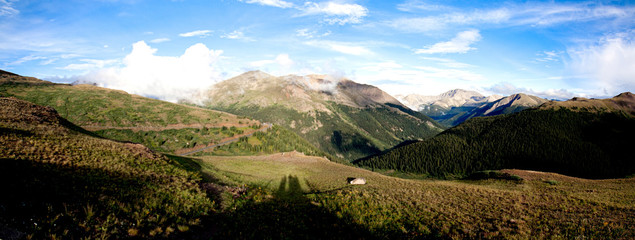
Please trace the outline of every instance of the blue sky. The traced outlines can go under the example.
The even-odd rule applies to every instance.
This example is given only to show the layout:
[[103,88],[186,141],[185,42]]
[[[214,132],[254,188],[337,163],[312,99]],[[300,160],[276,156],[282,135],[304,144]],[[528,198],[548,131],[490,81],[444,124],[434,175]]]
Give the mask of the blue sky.
[[192,94],[193,89],[203,89],[217,82],[250,70],[261,70],[275,75],[298,74],[329,74],[377,86],[392,94],[410,94],[435,95],[454,88],[477,90],[485,94],[508,94],[523,92],[549,98],[569,98],[575,96],[604,97],[635,89],[635,3],[628,1],[530,1],[436,1],[418,0],[386,1],[222,0],[69,0],[62,1],[0,0],[0,68],[20,74],[59,82],[88,81],[134,93],[173,101]]

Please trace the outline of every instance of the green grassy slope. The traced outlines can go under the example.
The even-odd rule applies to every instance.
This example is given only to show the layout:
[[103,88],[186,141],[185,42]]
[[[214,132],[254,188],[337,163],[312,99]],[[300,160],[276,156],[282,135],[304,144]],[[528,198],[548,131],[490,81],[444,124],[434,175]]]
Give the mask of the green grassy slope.
[[[86,85],[74,85],[58,84],[4,72],[0,76],[0,96],[6,97],[11,96],[45,106],[50,106],[56,109],[61,116],[76,124],[101,136],[121,141],[128,141],[142,144],[154,150],[164,152],[173,153],[183,149],[187,149],[219,142],[237,135],[254,131],[260,127],[260,122],[231,114],[212,110],[157,100],[129,94],[121,91]],[[281,149],[270,149],[266,152],[289,151],[288,146]],[[289,139],[271,139],[271,141],[282,142]],[[313,154],[318,150],[307,150],[307,154]],[[261,153],[254,150],[250,152],[254,154]],[[302,149],[307,149],[315,147],[306,146]]]
[[3,192],[0,201],[0,226],[2,234],[38,239],[81,239],[142,237],[168,237],[198,224],[198,219],[208,213],[215,206],[198,184],[201,178],[199,173],[187,171],[178,163],[137,144],[117,142],[87,135],[85,131],[62,118],[51,108],[38,106],[28,102],[10,98],[0,98],[0,187]]
[[380,169],[393,169],[406,172],[424,173],[437,177],[444,177],[452,175],[465,176],[472,172],[490,169],[517,168],[556,172],[569,175],[592,178],[603,178],[622,177],[635,173],[635,161],[633,161],[631,148],[635,134],[635,119],[632,115],[619,112],[575,111],[565,108],[560,109],[528,110],[512,115],[477,118],[469,120],[430,139],[400,147],[386,153],[357,161],[358,166]]
[[[221,223],[224,230],[219,236],[225,238],[282,238],[303,239],[307,238],[374,239],[510,239],[631,238],[635,236],[634,221],[631,217],[635,212],[635,179],[609,180],[588,180],[568,177],[556,174],[513,170],[504,172],[525,179],[521,181],[493,180],[461,181],[409,180],[389,177],[370,171],[336,164],[320,158],[277,154],[268,156],[234,157],[205,157],[201,163],[203,172],[215,175],[219,182],[249,186],[246,194],[227,207],[229,218]],[[347,185],[346,180],[351,177],[364,177],[368,184],[355,186]]]

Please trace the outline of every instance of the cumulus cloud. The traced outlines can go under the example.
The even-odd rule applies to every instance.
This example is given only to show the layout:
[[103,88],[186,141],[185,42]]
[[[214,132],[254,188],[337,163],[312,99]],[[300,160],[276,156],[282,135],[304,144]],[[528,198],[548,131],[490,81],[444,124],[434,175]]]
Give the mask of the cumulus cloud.
[[241,2],[245,2],[251,4],[256,4],[281,8],[290,8],[294,6],[293,3],[288,2],[280,0],[240,0]]
[[179,36],[184,37],[193,37],[197,36],[202,38],[206,37],[210,35],[212,31],[210,30],[195,30],[197,31],[193,31],[179,34]]
[[221,73],[216,64],[222,53],[222,50],[211,50],[201,43],[193,45],[186,49],[184,54],[178,57],[160,56],[155,55],[157,49],[152,48],[143,41],[133,44],[132,52],[124,58],[121,66],[97,70],[77,78],[81,82],[92,82],[104,87],[123,90],[135,94],[157,98],[168,101],[175,102],[181,99],[186,99],[197,102],[197,99],[191,99],[198,91],[206,89],[221,79]]
[[476,48],[471,47],[472,44],[478,41],[482,38],[478,30],[471,30],[458,33],[456,37],[446,42],[440,42],[428,47],[421,49],[414,50],[416,54],[424,54],[447,53],[465,53],[471,50],[473,50]]
[[325,21],[331,24],[336,24],[343,25],[349,23],[360,23],[363,17],[368,16],[368,9],[358,4],[339,3],[331,1],[326,2],[317,3],[313,2],[305,2],[304,7],[298,8],[302,11],[302,15],[326,15]]
[[613,36],[606,37],[595,43],[574,47],[567,50],[568,55],[572,58],[568,66],[575,74],[585,76],[589,79],[589,83],[593,86],[601,88],[610,94],[614,94],[624,91],[633,91],[635,87],[635,32],[617,34]]

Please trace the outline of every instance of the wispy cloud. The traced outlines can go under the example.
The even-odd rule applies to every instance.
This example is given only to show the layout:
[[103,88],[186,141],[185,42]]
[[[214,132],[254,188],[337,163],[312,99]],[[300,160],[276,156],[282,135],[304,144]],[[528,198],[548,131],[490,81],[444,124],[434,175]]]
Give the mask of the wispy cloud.
[[152,43],[159,43],[171,41],[170,40],[169,38],[157,38],[149,41]]
[[556,62],[561,60],[563,52],[561,51],[557,51],[553,50],[555,51],[544,51],[537,54],[536,55],[538,56],[535,60],[539,62]]
[[331,25],[336,24],[343,25],[351,23],[361,23],[362,19],[368,15],[368,9],[360,4],[343,3],[339,1],[333,1],[315,2],[307,1],[300,5],[296,5],[292,3],[281,0],[239,0],[239,1],[248,3],[281,8],[292,8],[301,12],[296,16],[308,16],[312,15],[325,16],[324,21]]
[[28,55],[28,56],[23,57],[15,61],[11,62],[7,64],[6,65],[6,66],[13,65],[19,65],[26,62],[30,61],[39,60],[43,60],[48,58],[41,56]]
[[511,13],[508,9],[502,8],[501,9],[487,10],[477,10],[469,13],[457,12],[449,13],[436,16],[422,17],[415,17],[399,18],[387,21],[384,24],[404,32],[425,32],[441,30],[449,28],[449,26],[463,26],[467,25],[470,26],[491,23],[499,23],[507,21],[510,17]]
[[239,1],[244,2],[252,4],[256,4],[281,8],[289,8],[294,7],[294,4],[290,2],[288,2],[281,0],[241,0]]
[[432,4],[419,0],[409,0],[405,2],[397,5],[397,9],[401,11],[407,12],[426,11],[447,11],[453,9],[453,8],[448,6],[436,4]]
[[596,42],[588,44],[583,44],[567,49],[567,53],[571,57],[571,61],[567,66],[573,74],[586,76],[586,80],[577,84],[583,83],[598,88],[602,88],[609,94],[614,94],[624,91],[632,91],[635,87],[635,31],[620,33],[605,37]]
[[179,36],[184,37],[197,37],[195,36],[202,37],[206,37],[210,35],[212,31],[210,30],[195,30],[197,31],[193,31],[179,34]]
[[343,25],[349,23],[360,23],[363,17],[368,16],[368,9],[363,6],[356,4],[340,3],[332,1],[317,3],[311,2],[305,2],[304,6],[301,7],[302,15],[326,15],[325,21],[331,24],[336,24]]
[[92,59],[81,59],[80,61],[84,63],[78,63],[70,64],[64,67],[59,68],[61,69],[66,70],[93,70],[100,69],[113,64],[117,63],[119,60],[115,59],[104,60]]
[[241,31],[236,30],[232,32],[222,35],[221,38],[232,39],[236,40],[249,41],[255,41],[255,40],[249,37],[244,36],[244,33]]
[[328,31],[321,34],[317,31],[315,30],[311,30],[307,28],[302,28],[304,29],[298,29],[296,32],[296,36],[303,37],[309,39],[320,37],[325,37],[330,35],[332,31]]
[[422,59],[426,60],[433,61],[439,65],[451,68],[465,68],[474,67],[473,65],[456,61],[456,60],[446,58],[428,57],[422,57]]
[[431,46],[420,49],[415,50],[415,53],[420,54],[450,53],[465,53],[471,50],[473,50],[476,48],[471,47],[472,44],[478,41],[482,38],[478,30],[471,30],[458,33],[456,37],[446,42],[440,42],[435,44]]
[[0,16],[11,16],[16,15],[20,12],[18,10],[13,7],[13,4],[11,0],[0,0]]
[[322,48],[329,50],[338,52],[351,55],[368,55],[375,54],[371,50],[357,43],[342,42],[332,41],[321,41],[316,40],[312,41],[308,41],[304,43],[310,46]]
[[471,85],[476,85],[487,78],[475,72],[468,70],[439,67],[421,66],[411,66],[399,64],[394,61],[384,61],[368,64],[358,69],[357,76],[359,79],[379,87],[384,90],[392,94],[408,94],[414,91],[419,94],[430,95],[435,95],[448,90],[448,89],[465,88]]
[[[618,23],[625,23],[632,24],[632,19],[635,18],[635,7],[626,6],[622,7],[608,6],[591,2],[575,3],[557,3],[552,2],[544,3],[507,4],[503,7],[486,9],[478,9],[471,11],[465,11],[455,10],[449,7],[445,9],[443,14],[420,17],[405,17],[393,19],[383,23],[386,25],[404,32],[425,32],[443,30],[451,27],[472,26],[487,24],[510,26],[528,26],[537,27],[541,26],[545,27],[570,22],[585,22],[599,20],[608,20],[612,19]],[[405,10],[412,10],[417,7],[424,8],[441,8],[445,7],[441,5],[436,5],[417,4],[418,1],[413,3],[398,5],[398,8]]]
[[534,90],[530,88],[518,87],[510,83],[499,83],[487,88],[483,89],[496,94],[506,95],[510,95],[519,93],[523,93],[540,97],[548,99],[556,99],[561,100],[568,99],[574,97],[588,97],[588,95],[572,93],[565,89],[549,89],[541,91],[539,90]]

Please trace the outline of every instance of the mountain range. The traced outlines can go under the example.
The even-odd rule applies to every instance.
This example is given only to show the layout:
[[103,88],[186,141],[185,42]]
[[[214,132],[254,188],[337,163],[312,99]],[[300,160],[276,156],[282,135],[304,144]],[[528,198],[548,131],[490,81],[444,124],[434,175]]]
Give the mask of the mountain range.
[[206,93],[206,105],[210,108],[269,122],[289,128],[322,150],[342,159],[354,159],[378,153],[404,141],[429,138],[445,129],[432,119],[401,104],[398,100],[376,87],[359,83],[346,79],[337,79],[327,75],[316,75],[300,76],[292,75],[276,77],[259,71],[252,71],[218,83]]
[[511,114],[477,118],[473,118],[430,139],[398,147],[379,155],[355,161],[358,165],[378,169],[390,169],[427,174],[438,177],[463,176],[476,171],[492,169],[514,168],[556,172],[574,176],[589,178],[606,178],[625,177],[635,172],[635,161],[633,161],[631,147],[635,133],[635,97],[630,91],[609,99],[588,99],[576,98],[563,102],[553,101],[547,102],[538,107]]
[[531,107],[536,107],[549,100],[521,93],[511,95],[505,97],[498,95],[485,96],[477,92],[458,89],[454,89],[436,96],[426,96],[414,94],[406,95],[397,95],[397,98],[408,106],[428,116],[442,124],[448,127],[455,126],[473,117],[490,116],[518,112]]

